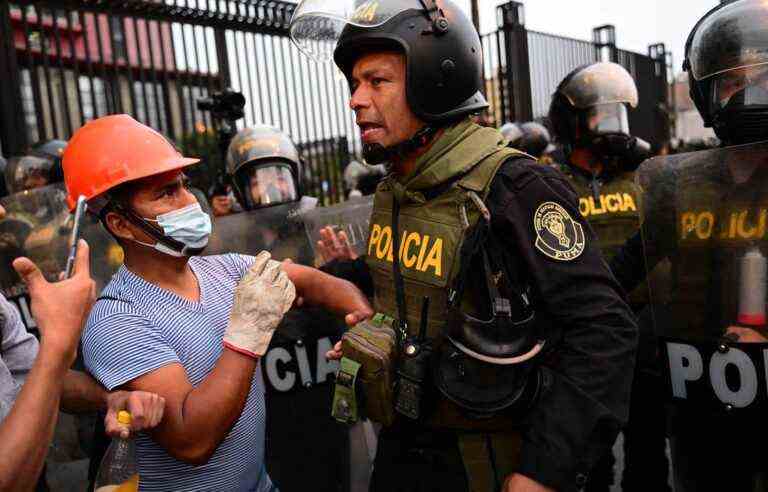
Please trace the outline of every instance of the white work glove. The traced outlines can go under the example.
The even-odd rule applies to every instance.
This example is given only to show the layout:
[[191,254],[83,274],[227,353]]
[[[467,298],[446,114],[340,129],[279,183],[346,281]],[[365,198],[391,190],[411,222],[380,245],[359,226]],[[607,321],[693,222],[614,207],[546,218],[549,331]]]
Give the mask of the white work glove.
[[293,303],[296,294],[294,286],[283,270],[281,263],[273,260],[268,252],[263,251],[256,258],[253,264],[235,289],[234,301],[228,326],[224,336],[224,345],[231,349],[256,358],[264,355],[276,328]]

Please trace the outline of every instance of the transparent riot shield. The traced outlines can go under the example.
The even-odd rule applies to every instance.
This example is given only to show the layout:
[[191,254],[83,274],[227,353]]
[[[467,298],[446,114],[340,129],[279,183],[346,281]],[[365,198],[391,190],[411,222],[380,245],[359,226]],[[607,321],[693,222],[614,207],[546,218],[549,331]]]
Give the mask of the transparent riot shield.
[[[640,174],[646,191],[642,235],[655,330],[660,339],[660,361],[670,396],[677,403],[711,411],[753,413],[764,410],[768,401],[766,374],[768,367],[768,334],[766,330],[766,290],[768,279],[768,142],[682,154],[652,159],[644,164]],[[654,269],[666,260],[670,265],[668,275],[657,275]]]
[[264,250],[270,251],[274,259],[281,260],[290,259],[297,263],[311,265],[312,251],[304,232],[304,227],[299,217],[303,212],[313,209],[318,202],[315,198],[305,197],[297,202],[219,217],[214,220],[213,233],[203,255],[211,255],[227,253],[237,253],[255,255]]
[[365,254],[370,224],[370,218],[373,206],[373,195],[355,198],[334,206],[319,208],[303,213],[302,218],[306,228],[306,233],[315,254],[317,257],[317,244],[320,238],[320,230],[327,226],[333,227],[337,232],[344,231],[354,251],[359,255]]

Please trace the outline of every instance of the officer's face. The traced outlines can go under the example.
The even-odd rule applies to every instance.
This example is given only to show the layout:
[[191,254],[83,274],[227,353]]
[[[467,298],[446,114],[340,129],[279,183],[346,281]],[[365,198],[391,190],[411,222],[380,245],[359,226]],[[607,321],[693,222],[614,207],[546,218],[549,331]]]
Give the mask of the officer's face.
[[425,125],[411,110],[407,103],[406,94],[406,71],[405,56],[396,52],[377,52],[364,55],[355,63],[351,77],[351,87],[352,97],[349,105],[356,114],[357,123],[361,130],[361,136],[364,144],[379,144],[385,147],[391,146],[405,141]]

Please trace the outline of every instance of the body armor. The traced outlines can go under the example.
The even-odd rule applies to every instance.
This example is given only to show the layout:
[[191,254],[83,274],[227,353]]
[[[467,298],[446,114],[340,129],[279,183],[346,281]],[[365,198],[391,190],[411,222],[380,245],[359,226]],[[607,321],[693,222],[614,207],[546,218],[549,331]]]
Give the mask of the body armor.
[[[444,328],[448,320],[449,294],[461,262],[460,252],[468,231],[481,220],[481,209],[471,195],[484,199],[500,166],[512,156],[521,154],[505,146],[498,132],[465,122],[449,129],[420,160],[416,172],[402,183],[392,176],[379,186],[375,197],[367,253],[367,258],[375,285],[374,307],[376,311],[394,319],[399,317],[393,262],[396,256],[400,258],[400,272],[403,280],[406,314],[404,338],[415,338],[422,327],[427,338],[434,342],[436,353],[450,345],[444,338]],[[430,425],[469,429],[508,429],[509,422],[500,417],[476,421],[463,414],[457,406],[441,396],[433,395],[427,419]],[[489,302],[469,293],[462,300],[462,311],[474,313],[484,312],[482,306]],[[392,223],[395,200],[399,203],[398,223],[396,229]],[[399,241],[394,241],[395,228],[398,232]],[[443,188],[437,195],[432,192],[437,188]]]
[[639,230],[641,222],[642,190],[635,180],[635,173],[631,172],[621,173],[609,179],[593,178],[580,170],[564,166],[563,171],[576,192],[579,199],[579,206],[580,212],[588,221],[597,235],[600,247],[607,261],[612,258],[626,241],[630,237]]

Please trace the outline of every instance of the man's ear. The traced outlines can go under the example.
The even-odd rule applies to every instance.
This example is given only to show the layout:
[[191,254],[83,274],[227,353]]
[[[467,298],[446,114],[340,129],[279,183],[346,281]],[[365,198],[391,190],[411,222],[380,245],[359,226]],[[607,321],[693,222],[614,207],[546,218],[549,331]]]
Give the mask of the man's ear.
[[109,231],[115,236],[120,239],[130,240],[134,240],[135,238],[130,222],[122,215],[113,211],[109,211],[105,217],[105,223]]

